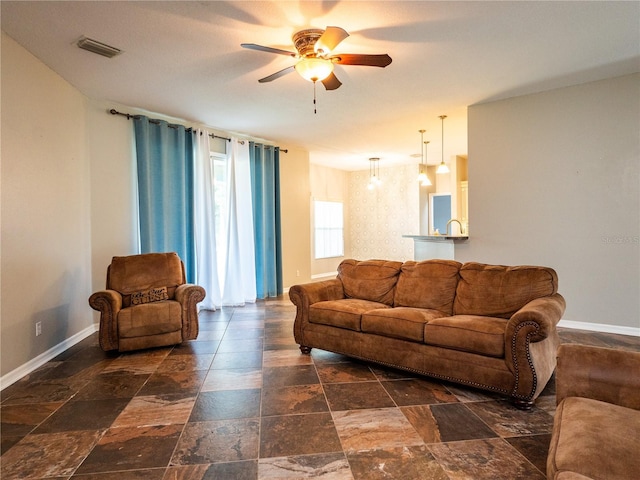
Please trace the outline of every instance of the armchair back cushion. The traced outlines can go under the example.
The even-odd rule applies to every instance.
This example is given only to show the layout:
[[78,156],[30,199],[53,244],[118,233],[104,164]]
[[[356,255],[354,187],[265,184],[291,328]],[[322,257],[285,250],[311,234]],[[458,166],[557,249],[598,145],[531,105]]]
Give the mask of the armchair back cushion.
[[459,277],[459,271],[462,264],[452,260],[426,260],[421,262],[407,261],[402,265],[395,292],[394,307],[411,307],[437,310],[451,316]]
[[535,266],[519,266],[511,267],[470,262],[463,265],[460,270],[460,278],[453,307],[453,315],[476,315],[503,318],[508,319],[517,311],[530,301],[540,297],[557,294],[558,278],[556,273],[552,268]]
[[354,298],[381,303],[391,306],[393,305],[394,296],[397,279],[402,263],[397,261],[370,260],[364,261],[360,261],[349,259],[341,262],[338,268],[338,277],[342,282],[346,298]]
[[[153,253],[141,255],[114,257],[107,271],[107,288],[119,292],[123,298],[123,306],[127,307],[136,302],[132,297],[146,299],[142,302],[174,298],[175,289],[186,282],[183,264],[175,252],[169,253]],[[165,298],[157,292],[164,287],[167,289]]]

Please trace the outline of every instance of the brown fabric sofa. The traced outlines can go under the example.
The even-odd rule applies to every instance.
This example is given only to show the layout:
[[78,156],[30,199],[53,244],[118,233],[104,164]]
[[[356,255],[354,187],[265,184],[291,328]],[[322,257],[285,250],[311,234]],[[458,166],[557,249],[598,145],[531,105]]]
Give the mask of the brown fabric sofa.
[[303,354],[318,348],[508,395],[519,408],[530,408],[554,372],[559,341],[556,326],[565,309],[565,301],[557,291],[558,281],[556,273],[552,268],[529,266],[511,267],[441,260],[399,262],[379,260],[344,260],[339,266],[337,279],[294,286],[289,289],[290,298],[297,308],[293,334]]
[[547,462],[547,478],[551,480],[576,480],[597,479],[634,480],[640,477],[640,353],[600,347],[564,344],[558,349],[558,363],[556,375],[556,393],[558,406],[555,414],[554,425]]
[[93,293],[89,299],[89,303],[92,308],[101,312],[100,318],[99,341],[101,348],[106,351],[114,350],[125,351],[178,344],[185,340],[197,338],[199,328],[197,304],[205,298],[205,291],[201,286],[186,284],[184,265],[176,252],[169,253],[153,253],[114,257],[107,271],[106,289]]

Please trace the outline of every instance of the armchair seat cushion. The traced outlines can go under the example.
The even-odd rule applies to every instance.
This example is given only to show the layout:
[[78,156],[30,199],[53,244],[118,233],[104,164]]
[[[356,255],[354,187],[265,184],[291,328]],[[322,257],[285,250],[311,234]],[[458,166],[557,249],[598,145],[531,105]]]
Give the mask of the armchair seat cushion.
[[457,315],[449,317],[437,318],[428,322],[424,328],[425,343],[439,347],[450,348],[493,357],[504,358],[505,352],[505,333],[507,321],[501,318],[467,315]]
[[444,316],[445,314],[437,310],[406,307],[375,309],[363,314],[362,319],[362,332],[370,333],[417,342],[424,342],[424,327],[427,322],[432,319]]
[[[628,480],[637,479],[640,471],[640,436],[640,411],[617,405],[583,397],[568,397],[563,400],[558,407],[555,415],[554,428],[548,461],[548,470],[552,475],[549,479],[580,478],[608,478],[620,480]],[[565,477],[563,472],[574,472],[585,477]]]
[[310,323],[322,324],[357,331],[361,331],[361,318],[362,314],[368,311],[381,308],[391,308],[382,303],[367,300],[357,299],[342,299],[337,300],[318,302],[312,305],[309,310],[309,319]]
[[143,337],[153,335],[158,335],[173,332],[180,331],[182,327],[182,318],[181,305],[176,301],[167,300],[163,301],[137,305],[121,310],[118,315],[118,331],[121,338]]

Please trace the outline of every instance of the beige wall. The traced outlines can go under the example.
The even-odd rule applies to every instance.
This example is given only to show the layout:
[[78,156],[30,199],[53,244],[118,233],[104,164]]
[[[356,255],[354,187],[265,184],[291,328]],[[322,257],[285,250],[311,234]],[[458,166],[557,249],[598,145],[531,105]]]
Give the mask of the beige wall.
[[475,106],[469,108],[469,212],[471,237],[468,243],[455,250],[460,260],[507,264],[538,264],[551,266],[558,271],[560,291],[567,299],[567,308],[564,320],[627,327],[640,334],[640,177],[640,75],[636,74]]
[[[311,203],[309,212],[310,218],[310,249],[311,273],[317,280],[329,276],[335,276],[339,263],[345,258],[350,257],[350,231],[348,193],[348,172],[319,165],[310,164]],[[313,204],[315,200],[322,201],[343,202],[344,240],[344,256],[322,259],[314,259],[313,229],[314,223]]]
[[[120,108],[116,105],[93,101],[88,105],[88,131],[91,162],[91,220],[92,282],[92,291],[105,288],[106,270],[113,256],[121,256],[139,253],[137,229],[136,165],[133,159],[133,130],[131,122],[124,117],[107,114],[109,107],[124,111],[131,111],[125,107]],[[94,320],[99,321],[99,313],[94,311]]]
[[[1,372],[3,376],[71,337],[93,326],[92,317],[87,302],[91,287],[91,254],[89,153],[86,128],[86,98],[14,41],[2,33],[1,83],[2,87],[1,245]],[[35,322],[42,322],[42,336],[35,337]]]
[[283,285],[286,290],[292,285],[311,281],[310,219],[310,194],[308,153],[301,149],[288,147],[288,153],[280,153],[281,211],[282,220],[281,224],[283,260]]

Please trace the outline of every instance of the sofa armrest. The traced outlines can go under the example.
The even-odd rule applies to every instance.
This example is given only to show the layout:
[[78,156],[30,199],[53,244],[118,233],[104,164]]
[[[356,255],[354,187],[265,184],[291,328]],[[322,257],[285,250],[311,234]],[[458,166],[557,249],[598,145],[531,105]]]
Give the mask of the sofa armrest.
[[205,298],[206,294],[205,289],[200,286],[192,284],[182,284],[177,287],[173,298],[180,303],[182,311],[182,340],[191,340],[197,338],[199,331],[197,304]]
[[89,299],[89,305],[95,310],[100,312],[99,342],[102,349],[106,351],[118,349],[118,333],[117,322],[118,314],[122,307],[122,298],[118,291],[111,290],[101,290],[92,294]]
[[556,351],[559,341],[556,326],[565,310],[565,299],[558,293],[552,295],[535,299],[528,303],[515,313],[507,322],[505,333],[505,361],[516,380],[514,390],[511,395],[528,403],[536,398],[553,373],[556,362]]
[[316,302],[343,299],[344,293],[342,282],[338,279],[332,279],[319,282],[291,286],[288,293],[292,303],[298,307],[305,306],[309,306]]
[[290,286],[289,293],[289,297],[293,304],[297,307],[293,330],[296,342],[302,347],[304,345],[303,332],[305,327],[309,322],[309,310],[310,306],[317,302],[324,301],[337,300],[345,298],[343,286],[341,281],[338,278],[319,282]]
[[535,299],[528,303],[510,317],[506,330],[506,336],[507,348],[511,342],[514,336],[521,329],[528,326],[527,331],[530,342],[538,342],[548,337],[552,331],[554,331],[565,310],[566,304],[564,299],[561,295],[557,293],[553,295]]
[[609,348],[569,344],[562,344],[558,350],[558,361],[556,375],[556,393],[557,403],[567,397],[585,397],[640,410],[640,353]]

